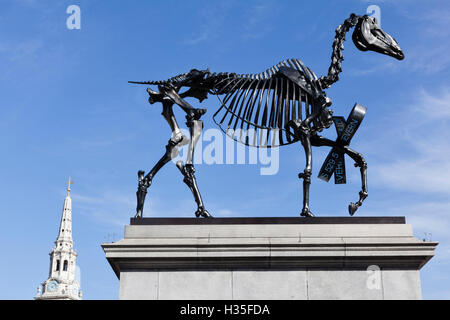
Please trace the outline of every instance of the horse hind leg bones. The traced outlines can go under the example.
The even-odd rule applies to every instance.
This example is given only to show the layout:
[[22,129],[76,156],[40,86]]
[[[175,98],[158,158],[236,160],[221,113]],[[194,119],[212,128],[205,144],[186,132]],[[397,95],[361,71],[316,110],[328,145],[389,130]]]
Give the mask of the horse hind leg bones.
[[[172,132],[172,136],[166,146],[166,152],[151,170],[148,174],[144,176],[145,172],[141,170],[138,173],[138,181],[136,217],[142,217],[144,203],[148,188],[150,187],[153,178],[162,167],[178,155],[178,147],[185,145],[189,143],[186,161],[185,165],[179,160],[176,165],[184,177],[183,181],[190,188],[198,207],[195,213],[196,217],[212,217],[206,209],[205,209],[201,195],[199,191],[194,173],[195,169],[193,163],[194,150],[203,129],[203,124],[200,118],[207,111],[204,109],[198,109],[194,108],[183,99],[178,94],[174,88],[159,86],[159,93],[148,89],[150,103],[161,102],[163,106],[163,110],[162,115],[168,123]],[[189,128],[191,139],[189,141],[186,137],[182,135],[173,112],[173,104],[179,105],[186,113],[186,124]]]

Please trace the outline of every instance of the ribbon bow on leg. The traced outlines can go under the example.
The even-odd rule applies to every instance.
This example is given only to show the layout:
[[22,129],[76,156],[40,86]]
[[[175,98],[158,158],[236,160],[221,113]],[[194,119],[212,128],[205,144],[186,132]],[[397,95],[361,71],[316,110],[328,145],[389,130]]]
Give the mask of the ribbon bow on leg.
[[334,173],[335,184],[346,184],[346,175],[344,153],[347,153],[350,157],[356,161],[355,166],[361,167],[362,185],[362,190],[359,194],[361,199],[356,204],[350,203],[349,210],[350,215],[353,215],[362,202],[367,196],[366,173],[367,165],[361,154],[354,151],[349,148],[348,147],[352,139],[359,127],[365,115],[367,109],[363,106],[356,103],[346,121],[343,116],[333,117],[333,121],[335,125],[337,133],[337,139],[332,145],[333,147],[326,158],[319,172],[318,178],[327,182],[328,182]]

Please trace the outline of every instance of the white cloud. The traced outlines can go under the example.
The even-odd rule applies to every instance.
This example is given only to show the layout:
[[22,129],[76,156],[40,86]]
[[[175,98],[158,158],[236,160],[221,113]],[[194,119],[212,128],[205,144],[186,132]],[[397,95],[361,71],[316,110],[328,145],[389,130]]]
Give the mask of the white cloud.
[[[77,210],[82,215],[91,217],[97,223],[101,225],[113,227],[122,227],[129,224],[129,219],[135,216],[136,198],[135,194],[116,189],[106,191],[102,193],[93,194],[88,196],[84,195],[76,194],[71,195],[73,202],[77,206]],[[178,198],[172,202],[164,198],[159,198],[152,195],[150,186],[149,193],[146,198],[144,208],[144,217],[193,217],[197,207],[193,198]],[[208,210],[215,215],[222,216],[239,215],[229,210],[217,208],[215,211],[216,206],[208,204]]]
[[434,74],[444,70],[450,65],[450,55],[448,54],[450,47],[448,41],[444,41],[438,46],[425,45],[421,44],[417,46],[412,48],[408,51],[407,56],[407,68],[411,69],[415,71],[421,71],[427,74]]
[[[235,19],[239,22],[232,27],[240,30],[239,36],[244,40],[255,39],[263,37],[267,32],[271,31],[274,25],[274,19],[276,19],[280,4],[276,2],[272,1],[250,5],[243,2],[238,6],[234,1],[224,1],[226,2],[214,3],[203,8],[198,17],[201,22],[198,25],[198,31],[191,35],[189,39],[183,41],[184,44],[190,45],[194,45],[215,39],[221,38],[221,33],[225,32],[229,32],[229,28],[230,20]],[[241,6],[242,8],[239,18],[235,16],[231,17],[231,10]]]
[[78,194],[72,194],[71,197],[74,204],[76,204],[78,212],[86,216],[90,216],[95,220],[102,224],[106,224],[118,227],[122,227],[123,225],[128,224],[129,219],[133,214],[136,203],[134,197],[131,195],[124,196],[120,191],[108,191],[101,194],[91,196],[87,196]]
[[204,31],[203,29],[199,35],[185,41],[184,43],[190,45],[195,45],[204,41],[208,39],[210,35],[210,31],[205,28]]
[[[417,102],[401,109],[402,114],[397,114],[396,119],[400,118],[404,120],[395,126],[391,126],[390,130],[381,131],[376,141],[369,143],[373,150],[388,149],[391,141],[391,149],[401,148],[402,157],[396,152],[395,161],[386,160],[370,167],[376,182],[386,187],[419,192],[423,194],[429,193],[450,195],[450,132],[449,128],[450,122],[450,88],[445,88],[434,94],[420,89],[418,97],[413,97]],[[378,149],[377,144],[383,144]]]
[[408,6],[403,8],[404,15],[412,20],[414,24],[410,32],[414,32],[416,40],[414,41],[413,45],[407,53],[405,62],[408,69],[424,72],[428,74],[434,74],[447,69],[450,65],[450,56],[448,53],[450,49],[450,43],[447,38],[450,34],[450,13],[449,9],[442,6],[431,6],[423,10],[416,11],[408,10]]
[[28,59],[32,59],[36,58],[37,54],[38,54],[39,50],[43,48],[43,44],[42,40],[38,39],[29,39],[24,41],[5,43],[7,42],[0,43],[0,54],[5,55],[7,59],[11,62],[15,63],[23,61]]
[[415,111],[421,112],[425,120],[436,119],[450,119],[450,86],[442,89],[438,94],[431,94],[427,91],[423,89],[420,90],[420,97],[419,104],[415,106]]
[[256,39],[261,37],[272,29],[273,24],[271,23],[276,15],[278,3],[267,2],[263,4],[259,4],[249,7],[246,13],[247,19],[245,19],[244,30],[245,30],[242,35],[242,39]]
[[387,60],[384,59],[383,61],[377,60],[373,60],[370,62],[369,67],[363,68],[358,68],[349,69],[348,73],[349,75],[358,77],[359,76],[366,76],[370,74],[377,73],[395,72],[401,68],[401,66],[397,61],[389,60],[391,59]]
[[131,140],[136,136],[133,134],[123,134],[113,137],[111,133],[107,133],[110,135],[107,137],[95,137],[88,139],[90,140],[84,139],[73,139],[74,143],[78,144],[82,149],[94,149],[98,150],[100,148],[104,148],[126,142]]
[[21,5],[28,6],[33,6],[37,3],[39,2],[36,0],[15,0],[15,2]]
[[191,35],[188,39],[183,41],[184,44],[189,45],[196,45],[203,42],[208,41],[217,37],[220,30],[227,22],[229,10],[232,6],[233,2],[229,1],[225,1],[227,2],[216,3],[203,7],[201,11],[198,16],[198,18],[201,22],[198,24],[196,24],[198,31]]
[[438,237],[448,237],[448,230],[450,230],[450,219],[448,219],[450,212],[450,201],[439,202],[437,201],[432,201],[430,202],[424,202],[413,205],[408,204],[404,206],[396,207],[396,213],[408,213],[407,222],[415,226],[417,233],[431,232]]

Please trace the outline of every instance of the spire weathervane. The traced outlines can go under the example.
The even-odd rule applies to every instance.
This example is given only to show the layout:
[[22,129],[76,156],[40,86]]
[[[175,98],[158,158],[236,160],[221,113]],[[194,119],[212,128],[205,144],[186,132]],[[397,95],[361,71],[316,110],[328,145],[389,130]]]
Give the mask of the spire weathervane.
[[74,181],[71,181],[71,177],[69,175],[69,181],[67,183],[68,187],[67,188],[67,196],[71,195],[70,194],[71,188],[70,190],[70,185],[74,183]]

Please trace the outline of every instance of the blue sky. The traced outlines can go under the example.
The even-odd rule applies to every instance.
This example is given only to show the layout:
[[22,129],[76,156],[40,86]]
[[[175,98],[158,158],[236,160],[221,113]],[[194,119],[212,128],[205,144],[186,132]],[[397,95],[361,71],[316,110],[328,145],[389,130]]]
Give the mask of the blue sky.
[[[0,15],[0,143],[2,150],[0,161],[0,249],[2,253],[0,264],[1,299],[32,299],[37,287],[47,276],[50,251],[56,238],[68,177],[72,176],[73,230],[85,299],[118,299],[118,283],[99,244],[119,239],[135,208],[136,172],[140,169],[149,170],[162,154],[171,132],[160,114],[160,105],[148,105],[145,87],[127,84],[127,80],[162,80],[194,68],[241,73],[258,73],[286,58],[299,58],[319,76],[327,73],[335,28],[352,13],[364,14],[369,5],[379,5],[383,29],[397,39],[406,56],[403,62],[374,52],[359,52],[350,40],[345,43],[343,70],[340,81],[327,91],[336,115],[347,116],[355,101],[368,107],[367,115],[352,142],[352,148],[364,154],[368,164],[369,197],[357,214],[361,216],[405,216],[420,239],[430,232],[433,241],[440,241],[435,257],[421,270],[423,296],[427,299],[450,299],[450,235],[450,161],[450,72],[450,6],[447,1],[218,1],[64,1],[2,0]],[[280,171],[275,175],[261,177],[259,165],[197,165],[197,178],[208,210],[216,216],[297,216],[301,208],[301,182],[296,176],[304,167],[304,155],[300,144],[280,148]],[[356,200],[360,186],[359,173],[347,158],[347,185],[327,184],[315,177],[329,149],[314,149],[311,209],[317,216],[347,216],[348,202]],[[194,216],[195,204],[176,167],[170,163],[158,175],[149,191],[144,214],[148,216]],[[66,8],[73,3],[81,7],[81,30],[66,29]],[[219,103],[212,96],[201,104],[209,108],[204,120],[206,129],[215,126],[211,118]],[[333,128],[323,135],[335,139]],[[180,124],[184,122],[177,110]]]

